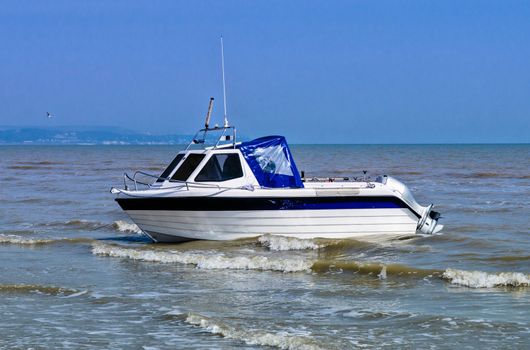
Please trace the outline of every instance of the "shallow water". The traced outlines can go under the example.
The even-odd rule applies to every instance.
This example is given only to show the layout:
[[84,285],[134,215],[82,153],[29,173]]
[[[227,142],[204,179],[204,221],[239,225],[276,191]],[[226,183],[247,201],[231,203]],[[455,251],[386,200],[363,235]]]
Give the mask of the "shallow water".
[[154,245],[144,238],[118,207],[108,189],[121,184],[123,171],[143,169],[157,174],[173,158],[176,147],[156,146],[0,146],[0,315],[0,348],[135,348],[156,349],[183,348],[253,349],[268,346],[286,349],[403,348],[526,348],[530,340],[530,145],[406,145],[400,146],[302,145],[293,147],[294,158],[307,176],[362,176],[362,170],[368,170],[370,175],[389,174],[407,183],[421,204],[434,203],[445,227],[442,235],[376,243],[359,242],[352,240],[300,240],[269,236],[233,242],[193,242],[177,245]]

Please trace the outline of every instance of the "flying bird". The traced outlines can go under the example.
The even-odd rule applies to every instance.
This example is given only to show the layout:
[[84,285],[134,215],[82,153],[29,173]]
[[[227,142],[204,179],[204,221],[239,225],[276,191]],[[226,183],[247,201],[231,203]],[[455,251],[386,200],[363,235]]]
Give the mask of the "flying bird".
[[50,112],[46,112],[47,114],[47,118],[52,118],[53,116]]

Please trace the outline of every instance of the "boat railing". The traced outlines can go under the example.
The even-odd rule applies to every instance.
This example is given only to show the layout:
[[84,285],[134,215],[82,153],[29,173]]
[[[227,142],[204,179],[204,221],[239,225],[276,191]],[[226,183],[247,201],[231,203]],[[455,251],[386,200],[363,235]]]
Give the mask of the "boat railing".
[[[138,191],[138,186],[145,186],[148,190],[159,186],[152,186],[158,182],[168,181],[169,183],[176,184],[175,186],[164,186],[163,189],[181,189],[185,187],[188,191],[190,187],[199,188],[215,188],[220,190],[223,189],[234,189],[231,187],[222,186],[215,184],[176,180],[168,177],[163,177],[138,170],[134,172],[132,177],[125,171],[123,175],[124,189],[129,191],[128,181],[133,183],[135,191]],[[353,179],[348,177],[315,177],[305,178],[302,180],[307,183],[325,183],[329,182],[344,183],[356,183],[354,182],[368,183],[367,187],[373,187],[372,181],[368,178],[360,178],[354,177]],[[152,183],[142,181],[136,178],[138,175],[144,176],[154,179]],[[379,178],[374,181],[376,182],[380,182]]]
[[[143,171],[135,171],[132,177],[125,171],[123,175],[124,189],[126,190],[130,190],[127,181],[133,182],[134,186],[134,190],[138,192],[138,185],[146,186],[148,189],[153,188],[153,184],[160,180],[165,181],[181,183],[181,187],[185,186],[188,187],[188,182],[175,180],[170,178],[160,176],[147,173]],[[150,183],[142,181],[136,178],[140,175],[148,177],[155,179],[155,181]]]
[[[155,187],[166,190],[172,189],[176,190],[186,188],[187,191],[191,188],[212,188],[220,190],[241,189],[254,190],[254,186],[231,187],[225,186],[221,186],[216,184],[195,182],[176,180],[171,178],[163,177],[147,173],[143,171],[135,171],[132,177],[125,171],[123,175],[124,188],[126,191],[130,191],[127,181],[134,183],[134,191],[139,191],[138,185],[146,186],[148,190],[154,188],[153,184],[154,184],[160,180],[167,181],[173,184],[177,184],[174,186]],[[137,175],[141,175],[156,179],[153,183],[149,183],[137,179]]]
[[[236,127],[227,125],[220,127],[216,125],[212,128],[208,127],[201,129],[195,134],[192,140],[188,145],[186,149],[187,150],[194,145],[206,145],[206,137],[208,133],[216,132],[220,132],[220,136],[212,144],[212,149],[216,149],[221,146],[229,145],[235,148],[236,147],[237,139],[236,141],[237,136]],[[229,142],[221,144],[224,141],[229,141]]]
[[349,177],[317,177],[305,178],[305,176],[302,180],[304,181],[302,182],[349,182],[351,181]]

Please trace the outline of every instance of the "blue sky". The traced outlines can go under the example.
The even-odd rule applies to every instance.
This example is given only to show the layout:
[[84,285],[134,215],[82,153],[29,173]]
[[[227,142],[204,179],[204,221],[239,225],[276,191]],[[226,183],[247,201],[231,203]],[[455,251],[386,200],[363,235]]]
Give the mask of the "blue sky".
[[[210,95],[216,98],[214,120],[221,122],[222,106],[219,36],[224,35],[229,119],[245,135],[283,134],[292,142],[319,143],[419,143],[530,142],[530,2],[526,1],[0,1],[0,125],[34,126],[57,125],[110,125],[157,133],[191,133],[201,126]],[[57,115],[51,121],[45,117],[46,110]]]

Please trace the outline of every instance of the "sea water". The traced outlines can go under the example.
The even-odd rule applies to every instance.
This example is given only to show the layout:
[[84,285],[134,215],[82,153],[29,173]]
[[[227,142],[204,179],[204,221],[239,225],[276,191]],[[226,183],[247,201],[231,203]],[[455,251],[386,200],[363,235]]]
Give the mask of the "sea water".
[[364,169],[372,179],[379,174],[393,175],[408,185],[421,205],[434,203],[445,227],[441,235],[369,243],[352,240],[304,240],[266,235],[236,242],[191,242],[183,244],[152,244],[118,207],[109,191],[111,186],[122,186],[122,172],[140,169],[159,175],[180,147],[171,146],[0,146],[0,348],[14,348],[219,349],[276,347],[282,349],[413,348],[529,348],[530,337],[530,145],[301,145],[291,147],[298,166],[307,176],[361,177]]

